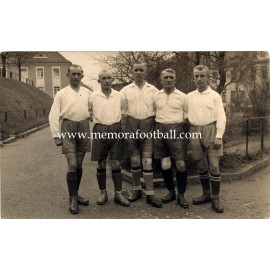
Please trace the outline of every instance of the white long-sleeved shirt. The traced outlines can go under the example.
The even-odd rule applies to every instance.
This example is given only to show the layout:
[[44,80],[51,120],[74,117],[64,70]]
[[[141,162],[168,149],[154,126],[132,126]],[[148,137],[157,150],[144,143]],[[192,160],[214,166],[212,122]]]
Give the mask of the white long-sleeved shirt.
[[93,93],[90,97],[90,103],[89,101],[90,110],[93,114],[93,122],[105,125],[111,125],[115,123],[120,122],[122,114],[122,108],[124,105],[124,99],[121,93],[113,89],[111,89],[111,93],[109,97],[107,98],[105,94],[100,90],[97,91]]
[[204,126],[216,121],[216,127],[217,129],[216,138],[222,138],[225,130],[226,121],[226,117],[221,97],[217,92],[208,87],[206,90],[201,93],[197,90],[191,92],[187,94],[187,104],[188,118],[191,125],[198,126]]
[[59,91],[56,95],[52,106],[49,115],[50,130],[54,138],[57,137],[60,130],[60,124],[63,119],[68,119],[72,121],[81,121],[86,119],[90,117],[89,110],[89,99],[91,92],[86,88],[80,87],[78,93],[69,86],[67,86]]
[[120,92],[124,97],[127,104],[127,115],[128,115],[136,119],[142,120],[155,115],[155,112],[153,104],[153,95],[159,91],[156,87],[146,82],[145,83],[142,89],[142,91],[134,82],[124,87]]
[[153,96],[154,104],[154,105],[156,109],[156,122],[164,124],[174,124],[181,123],[184,119],[186,115],[184,114],[187,114],[183,111],[186,109],[187,95],[179,90],[175,88],[173,92],[168,95],[166,93],[163,88],[162,90],[161,90]]

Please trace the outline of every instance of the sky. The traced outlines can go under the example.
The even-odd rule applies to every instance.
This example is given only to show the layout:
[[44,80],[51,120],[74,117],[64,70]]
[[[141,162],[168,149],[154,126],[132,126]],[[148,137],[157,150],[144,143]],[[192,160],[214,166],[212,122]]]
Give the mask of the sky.
[[100,87],[98,82],[97,81],[98,77],[98,73],[102,70],[102,66],[98,60],[99,59],[109,54],[111,54],[111,52],[105,52],[83,51],[60,51],[61,54],[68,60],[75,64],[81,65],[83,68],[84,73],[84,77],[82,80],[86,85],[91,86],[96,90]]

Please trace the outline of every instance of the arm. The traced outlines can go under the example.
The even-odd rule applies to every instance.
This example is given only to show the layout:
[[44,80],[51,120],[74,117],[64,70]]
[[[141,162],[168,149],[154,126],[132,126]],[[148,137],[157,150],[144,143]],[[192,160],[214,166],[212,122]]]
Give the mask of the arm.
[[55,142],[57,146],[61,145],[62,144],[62,140],[63,139],[59,138],[59,132],[60,127],[59,126],[59,122],[61,110],[61,98],[59,94],[57,94],[54,99],[54,101],[50,111],[49,116],[50,129]]

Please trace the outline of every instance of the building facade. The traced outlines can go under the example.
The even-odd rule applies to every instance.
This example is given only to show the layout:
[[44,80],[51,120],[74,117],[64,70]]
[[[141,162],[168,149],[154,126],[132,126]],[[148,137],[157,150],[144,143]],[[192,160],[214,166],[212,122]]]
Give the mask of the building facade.
[[[68,69],[71,64],[71,62],[66,59],[58,52],[28,52],[27,58],[25,57],[23,62],[21,66],[21,82],[30,82],[41,91],[54,98],[55,95],[60,89],[69,85],[69,81],[66,75]],[[6,69],[7,70],[6,75],[7,78],[15,79],[19,79],[18,72],[18,67],[7,58]],[[1,67],[1,61],[0,64]]]

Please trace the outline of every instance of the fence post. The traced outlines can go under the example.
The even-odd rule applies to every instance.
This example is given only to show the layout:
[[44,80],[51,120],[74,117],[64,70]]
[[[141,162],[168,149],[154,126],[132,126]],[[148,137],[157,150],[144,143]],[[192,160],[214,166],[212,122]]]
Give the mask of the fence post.
[[26,111],[25,109],[24,111],[24,118],[26,119],[27,116]]
[[264,120],[265,119],[261,118],[261,150],[265,149],[264,148]]
[[7,116],[8,116],[7,112],[5,112],[5,122],[7,122]]
[[246,121],[246,156],[248,156],[248,134],[249,130],[248,119]]

